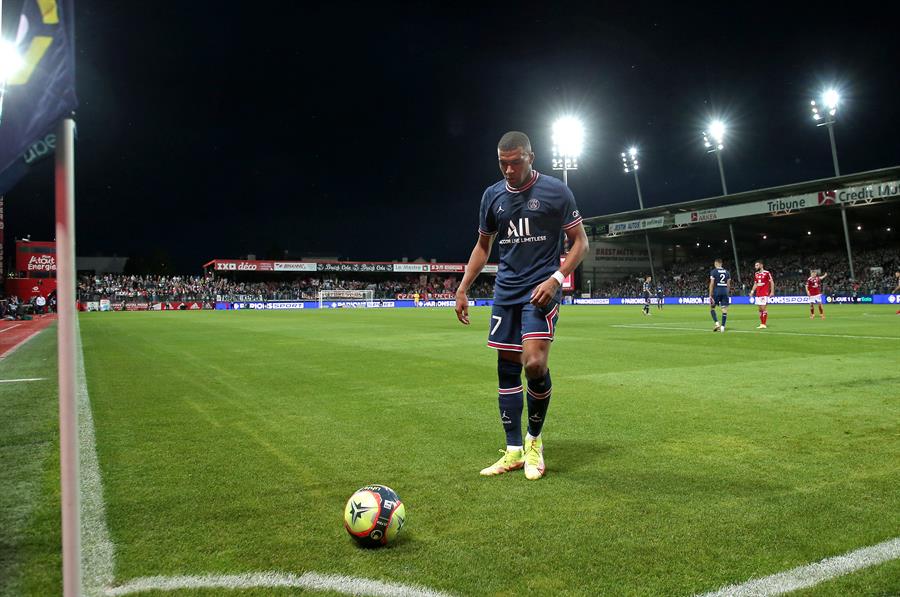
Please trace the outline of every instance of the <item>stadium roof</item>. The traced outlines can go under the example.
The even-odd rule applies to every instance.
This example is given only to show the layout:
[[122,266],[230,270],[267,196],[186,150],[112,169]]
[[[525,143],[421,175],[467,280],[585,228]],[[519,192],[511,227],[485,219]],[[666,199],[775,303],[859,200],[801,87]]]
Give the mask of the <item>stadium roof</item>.
[[598,216],[587,217],[583,220],[587,226],[595,226],[620,221],[666,216],[698,210],[779,198],[806,193],[838,189],[850,186],[871,184],[900,179],[900,165],[886,168],[780,186],[700,199],[636,210]]

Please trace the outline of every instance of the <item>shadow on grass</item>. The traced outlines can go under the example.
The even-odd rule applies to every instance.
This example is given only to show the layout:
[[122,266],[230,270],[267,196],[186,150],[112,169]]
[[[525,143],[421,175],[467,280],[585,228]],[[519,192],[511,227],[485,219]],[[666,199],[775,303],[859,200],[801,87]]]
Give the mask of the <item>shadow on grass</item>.
[[595,469],[601,459],[613,453],[616,449],[614,445],[597,440],[567,439],[555,439],[547,442],[548,469],[552,469],[556,473],[564,474],[568,472],[575,472],[587,469]]

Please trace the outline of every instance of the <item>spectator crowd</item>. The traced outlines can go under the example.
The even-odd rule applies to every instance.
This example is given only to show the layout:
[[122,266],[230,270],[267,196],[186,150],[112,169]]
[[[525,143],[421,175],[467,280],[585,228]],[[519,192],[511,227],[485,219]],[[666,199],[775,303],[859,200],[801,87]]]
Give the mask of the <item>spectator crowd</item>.
[[[764,259],[764,267],[774,276],[777,294],[805,294],[805,283],[812,268],[829,275],[824,281],[825,293],[842,295],[890,293],[896,286],[895,272],[900,271],[900,251],[887,249],[870,249],[853,254],[855,279],[851,279],[846,253],[837,251],[811,255],[781,255]],[[678,262],[656,273],[658,278],[653,281],[653,293],[660,284],[666,296],[704,296],[708,294],[709,272],[713,266],[712,259]],[[619,279],[605,281],[593,286],[592,297],[638,297],[642,295],[643,276],[630,275]],[[754,261],[741,262],[741,280],[737,280],[737,275],[732,262],[726,259],[724,265],[732,274],[732,294],[748,294],[752,285],[754,270]]]
[[[349,279],[325,276],[304,277],[277,281],[241,281],[212,276],[145,276],[104,274],[80,277],[78,285],[78,301],[85,302],[106,299],[117,302],[208,301],[317,300],[320,290],[372,290],[376,299],[393,299],[399,294],[427,296],[454,294],[460,280],[453,276],[427,276],[424,281],[420,276],[411,276],[401,279],[371,280]],[[493,293],[493,279],[483,276],[476,281],[469,293],[471,297],[490,297]]]

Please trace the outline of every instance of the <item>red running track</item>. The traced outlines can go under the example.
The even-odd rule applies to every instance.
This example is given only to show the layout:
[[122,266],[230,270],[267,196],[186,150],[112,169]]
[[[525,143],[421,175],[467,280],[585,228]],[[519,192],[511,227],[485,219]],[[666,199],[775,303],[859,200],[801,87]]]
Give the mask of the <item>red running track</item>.
[[29,321],[22,320],[18,321],[10,321],[4,320],[0,321],[0,360],[4,359],[14,352],[18,347],[28,341],[38,332],[44,329],[57,319],[57,314],[49,314],[47,315],[40,315]]

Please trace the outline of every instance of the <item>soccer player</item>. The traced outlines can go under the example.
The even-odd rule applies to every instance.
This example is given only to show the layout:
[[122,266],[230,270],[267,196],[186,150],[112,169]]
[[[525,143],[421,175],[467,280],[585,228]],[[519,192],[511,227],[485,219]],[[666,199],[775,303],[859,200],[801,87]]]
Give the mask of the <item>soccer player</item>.
[[[499,247],[499,263],[487,344],[498,351],[499,415],[506,437],[506,449],[498,462],[480,471],[483,476],[497,475],[524,467],[526,479],[541,479],[545,470],[541,433],[547,412],[552,390],[548,358],[558,319],[562,282],[581,262],[588,248],[588,240],[572,193],[560,179],[539,174],[533,167],[534,156],[529,138],[522,132],[510,131],[500,139],[497,150],[500,169],[504,179],[487,188],[480,202],[479,234],[456,294],[456,313],[460,323],[469,324],[467,291],[486,263],[495,239]],[[523,388],[521,376],[524,367],[527,384],[528,430],[523,444],[522,436]],[[570,247],[565,262],[559,265],[564,235]]]
[[[711,311],[711,315],[714,322],[714,332],[725,332],[728,306],[730,302],[729,296],[730,288],[730,273],[722,267],[723,262],[720,258],[714,260],[714,268],[709,271],[709,296]],[[716,307],[721,305],[722,315],[722,322],[720,326],[717,318]]]
[[819,276],[817,270],[811,270],[809,277],[806,282],[806,292],[809,299],[810,315],[810,319],[814,319],[815,315],[815,308],[814,306],[817,302],[819,306],[819,311],[821,319],[825,318],[823,309],[824,297],[822,293],[822,287],[821,280],[825,279],[828,274],[826,273]]
[[769,272],[764,269],[764,265],[762,261],[756,261],[754,265],[755,270],[754,279],[754,283],[749,295],[752,299],[756,295],[756,303],[758,306],[760,320],[760,324],[756,329],[767,329],[767,304],[769,296],[774,296],[775,287],[774,280]]
[[642,292],[644,300],[644,304],[642,310],[644,315],[650,315],[651,295],[651,284],[652,278],[649,276],[647,276],[644,281],[642,287]]
[[658,310],[662,310],[664,301],[664,291],[661,282],[658,282],[657,285],[656,292],[657,306]]

